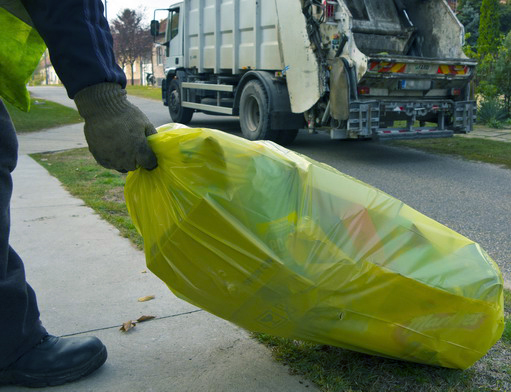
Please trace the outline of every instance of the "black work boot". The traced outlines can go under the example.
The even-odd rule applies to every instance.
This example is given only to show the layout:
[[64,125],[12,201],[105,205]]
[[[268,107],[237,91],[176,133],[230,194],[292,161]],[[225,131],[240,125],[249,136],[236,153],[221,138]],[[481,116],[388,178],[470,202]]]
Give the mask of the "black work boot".
[[48,335],[43,338],[41,342],[5,369],[0,369],[0,385],[19,385],[31,387],[42,387],[59,385],[76,380],[91,373],[97,369],[107,360],[107,350],[100,340],[94,337],[83,337],[61,338]]

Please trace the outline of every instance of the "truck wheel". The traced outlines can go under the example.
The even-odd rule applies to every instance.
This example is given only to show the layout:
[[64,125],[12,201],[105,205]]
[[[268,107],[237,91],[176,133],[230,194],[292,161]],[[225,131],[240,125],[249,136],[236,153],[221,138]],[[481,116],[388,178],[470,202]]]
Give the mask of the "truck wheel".
[[295,139],[298,133],[298,130],[280,130],[276,140],[277,143],[284,146],[291,145]]
[[257,80],[252,80],[247,83],[242,92],[240,99],[240,105],[239,116],[242,133],[245,138],[251,140],[268,140],[277,141],[279,130],[271,130],[271,122],[268,95],[262,83]]
[[186,124],[190,122],[192,118],[193,114],[193,109],[187,108],[183,108],[181,105],[181,92],[179,82],[173,78],[169,85],[167,96],[169,112],[171,117],[173,121],[177,123]]

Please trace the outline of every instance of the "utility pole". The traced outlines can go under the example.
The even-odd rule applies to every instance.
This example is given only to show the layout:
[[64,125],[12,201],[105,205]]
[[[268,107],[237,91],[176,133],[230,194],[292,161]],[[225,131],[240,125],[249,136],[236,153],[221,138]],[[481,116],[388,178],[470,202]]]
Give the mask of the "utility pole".
[[107,21],[108,23],[107,10],[107,0],[105,0],[105,18]]

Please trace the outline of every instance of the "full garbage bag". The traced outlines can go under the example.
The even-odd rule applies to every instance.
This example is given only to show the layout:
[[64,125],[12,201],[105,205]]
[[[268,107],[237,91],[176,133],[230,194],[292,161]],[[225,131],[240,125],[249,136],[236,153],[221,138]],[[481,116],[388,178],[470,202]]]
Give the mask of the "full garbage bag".
[[148,139],[160,165],[153,171],[138,169],[128,175],[125,191],[127,205],[134,223],[143,237],[148,268],[164,281],[178,297],[249,330],[341,347],[365,353],[453,368],[467,368],[484,355],[500,337],[504,328],[503,309],[503,280],[496,264],[479,245],[420,213],[387,194],[336,170],[270,142],[253,142],[212,129],[197,129],[166,125]]

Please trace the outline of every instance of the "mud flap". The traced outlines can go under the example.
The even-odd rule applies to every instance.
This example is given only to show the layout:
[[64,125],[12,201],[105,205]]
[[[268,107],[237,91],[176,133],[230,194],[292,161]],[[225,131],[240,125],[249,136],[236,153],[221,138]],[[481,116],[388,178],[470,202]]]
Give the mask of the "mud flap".
[[334,60],[330,74],[330,112],[332,117],[337,120],[347,120],[350,114],[349,107],[349,86],[343,61],[338,58]]

